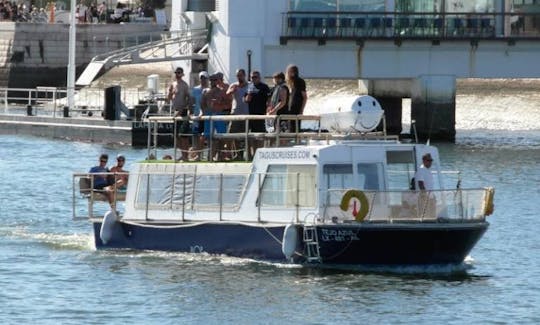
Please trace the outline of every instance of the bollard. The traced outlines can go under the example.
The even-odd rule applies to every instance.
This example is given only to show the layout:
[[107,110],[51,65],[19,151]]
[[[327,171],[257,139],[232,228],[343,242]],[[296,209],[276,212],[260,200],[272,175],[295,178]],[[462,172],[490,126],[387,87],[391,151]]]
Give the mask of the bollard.
[[69,106],[64,106],[63,109],[63,117],[67,118],[68,116],[69,118]]
[[27,105],[27,116],[32,116],[33,114],[32,110],[32,106],[31,105]]

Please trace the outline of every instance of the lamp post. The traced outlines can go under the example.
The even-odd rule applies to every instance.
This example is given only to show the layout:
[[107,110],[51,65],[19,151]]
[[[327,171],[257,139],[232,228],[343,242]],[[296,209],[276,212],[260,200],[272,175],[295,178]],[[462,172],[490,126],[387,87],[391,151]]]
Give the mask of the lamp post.
[[247,50],[247,55],[248,69],[247,73],[248,79],[248,81],[251,81],[251,60],[252,50]]
[[70,18],[69,39],[68,56],[67,79],[67,93],[68,105],[69,109],[74,109],[75,80],[75,56],[76,34],[76,18],[75,16],[76,0],[71,0],[70,7]]

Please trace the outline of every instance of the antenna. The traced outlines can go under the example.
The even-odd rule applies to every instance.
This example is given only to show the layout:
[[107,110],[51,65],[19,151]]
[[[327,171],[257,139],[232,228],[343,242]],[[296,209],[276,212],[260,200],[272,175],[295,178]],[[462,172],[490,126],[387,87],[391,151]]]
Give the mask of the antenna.
[[418,143],[418,138],[416,126],[416,121],[417,120],[413,119],[412,118],[411,123],[414,133],[415,144],[416,143]]

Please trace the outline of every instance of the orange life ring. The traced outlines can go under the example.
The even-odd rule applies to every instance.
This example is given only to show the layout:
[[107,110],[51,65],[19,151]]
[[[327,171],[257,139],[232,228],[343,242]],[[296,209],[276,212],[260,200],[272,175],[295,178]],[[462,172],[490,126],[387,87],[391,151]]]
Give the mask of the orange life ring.
[[486,193],[486,197],[484,203],[484,215],[487,216],[491,215],[494,211],[494,192],[495,192],[494,188],[490,187],[486,188],[485,189]]

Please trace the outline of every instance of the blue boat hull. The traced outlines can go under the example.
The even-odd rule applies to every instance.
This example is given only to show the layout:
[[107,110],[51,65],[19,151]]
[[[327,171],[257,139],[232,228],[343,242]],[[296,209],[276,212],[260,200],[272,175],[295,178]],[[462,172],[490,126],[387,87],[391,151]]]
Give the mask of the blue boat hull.
[[[456,223],[435,223],[387,224],[338,224],[316,225],[316,232],[320,258],[312,261],[328,264],[388,265],[409,265],[458,264],[462,262],[490,225],[486,222]],[[180,225],[150,224],[139,224],[116,222],[113,227],[111,239],[105,244],[100,238],[101,221],[94,220],[95,248],[155,250],[218,254],[272,261],[287,261],[281,249],[285,225],[277,226],[250,225],[237,223],[188,223]],[[303,225],[297,225],[294,262],[301,263],[306,262],[308,255],[308,246],[303,239]]]

